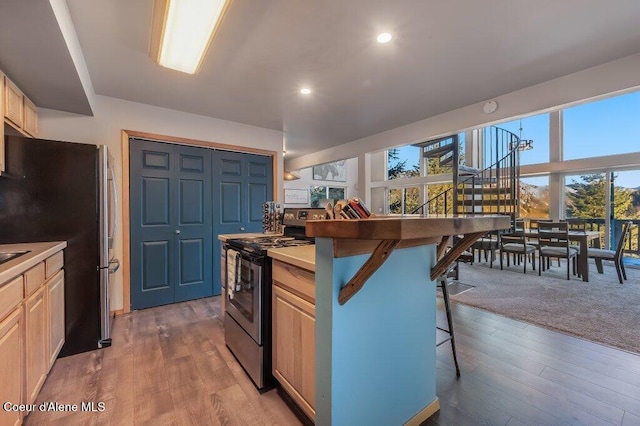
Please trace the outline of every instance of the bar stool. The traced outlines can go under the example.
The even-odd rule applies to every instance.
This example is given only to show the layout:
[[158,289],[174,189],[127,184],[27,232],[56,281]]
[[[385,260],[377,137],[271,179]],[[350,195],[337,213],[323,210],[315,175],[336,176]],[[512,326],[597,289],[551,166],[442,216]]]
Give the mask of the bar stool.
[[450,308],[449,294],[447,286],[448,284],[448,278],[449,274],[453,268],[451,268],[435,280],[442,291],[448,325],[448,330],[437,326],[435,327],[439,330],[448,333],[449,337],[435,344],[437,347],[450,340],[453,356],[453,358],[456,370],[456,377],[460,377],[460,371],[458,363],[455,344],[453,323],[452,318],[452,314]]

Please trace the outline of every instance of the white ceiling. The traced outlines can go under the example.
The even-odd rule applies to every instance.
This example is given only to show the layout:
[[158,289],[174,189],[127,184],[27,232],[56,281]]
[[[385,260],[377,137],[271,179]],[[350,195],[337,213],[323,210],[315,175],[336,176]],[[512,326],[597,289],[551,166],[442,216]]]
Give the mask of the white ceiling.
[[[152,0],[67,0],[95,91],[104,95],[284,131],[288,158],[311,153],[537,84],[554,78],[640,52],[640,0],[484,0],[233,0],[199,74],[193,76],[158,67],[149,56],[149,46]],[[390,28],[397,36],[389,45],[377,45],[375,35]],[[315,91],[308,97],[301,96],[297,90],[305,84]]]

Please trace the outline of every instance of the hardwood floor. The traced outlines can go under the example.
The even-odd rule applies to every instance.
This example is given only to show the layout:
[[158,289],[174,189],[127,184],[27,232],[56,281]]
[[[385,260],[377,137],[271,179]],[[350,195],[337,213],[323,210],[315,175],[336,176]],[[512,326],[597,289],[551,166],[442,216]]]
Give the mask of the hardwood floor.
[[36,402],[50,401],[68,404],[79,404],[83,401],[105,402],[106,411],[94,413],[88,412],[63,413],[35,411],[26,418],[25,425],[145,425],[299,425],[297,419],[274,390],[260,395],[224,343],[219,297],[215,297],[138,311],[116,318],[114,322],[112,347],[57,360]]
[[[113,334],[114,347],[57,360],[36,402],[50,401],[77,405],[82,401],[105,401],[105,412],[34,412],[26,419],[25,424],[70,425],[102,424],[125,425],[199,425],[298,425],[298,421],[274,390],[260,395],[224,344],[219,298],[210,298],[139,311],[115,319]],[[437,389],[441,410],[423,424],[428,425],[522,425],[543,424],[640,425],[640,357],[469,307],[453,303],[457,347],[462,377],[456,380],[450,346],[446,343],[437,349]],[[438,298],[438,321],[447,323]]]
[[[600,345],[456,303],[452,306],[461,376],[457,381],[450,346],[446,343],[437,348],[437,392],[442,409],[427,421],[424,425],[567,425],[583,424],[596,425],[640,425],[640,356]],[[447,325],[440,298],[438,301],[438,325]]]

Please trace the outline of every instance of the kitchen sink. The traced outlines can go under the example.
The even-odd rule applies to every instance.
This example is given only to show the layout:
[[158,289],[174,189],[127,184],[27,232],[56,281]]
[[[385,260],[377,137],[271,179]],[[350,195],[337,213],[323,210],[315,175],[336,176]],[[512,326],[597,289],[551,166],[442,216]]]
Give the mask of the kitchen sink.
[[16,251],[14,252],[0,252],[0,264],[7,262],[25,254],[29,252],[30,251]]

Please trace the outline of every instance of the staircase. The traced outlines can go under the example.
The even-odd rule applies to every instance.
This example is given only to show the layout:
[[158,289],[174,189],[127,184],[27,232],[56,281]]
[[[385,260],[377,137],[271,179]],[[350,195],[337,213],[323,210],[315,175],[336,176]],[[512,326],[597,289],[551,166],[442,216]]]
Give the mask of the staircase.
[[518,151],[520,140],[515,134],[499,127],[491,126],[480,130],[479,136],[481,140],[477,163],[481,167],[475,168],[460,165],[460,146],[457,135],[428,141],[417,145],[422,148],[423,154],[431,163],[438,162],[436,167],[451,166],[452,182],[447,189],[430,198],[422,205],[415,209],[412,213],[421,213],[445,215],[472,214],[478,215],[489,214],[499,214],[510,215],[514,221],[518,214],[519,172],[519,158]]

